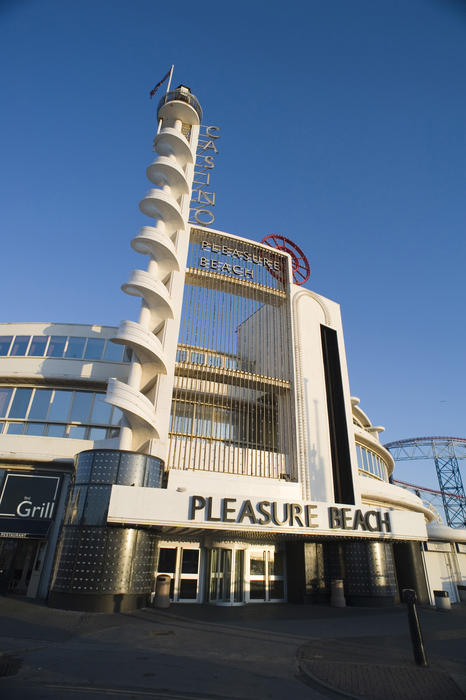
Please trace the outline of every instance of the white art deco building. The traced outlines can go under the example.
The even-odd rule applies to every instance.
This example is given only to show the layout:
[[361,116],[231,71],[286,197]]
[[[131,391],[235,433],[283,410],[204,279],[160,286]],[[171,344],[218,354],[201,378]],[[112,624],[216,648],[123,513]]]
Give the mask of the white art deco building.
[[131,271],[122,291],[141,298],[138,321],[123,320],[119,328],[54,324],[5,324],[0,327],[0,418],[1,498],[0,585],[2,592],[48,598],[51,605],[90,610],[124,610],[147,604],[157,574],[169,574],[173,601],[224,604],[285,601],[314,603],[327,600],[333,579],[342,579],[349,604],[390,604],[398,600],[400,588],[415,587],[422,602],[432,600],[432,589],[440,587],[440,568],[432,563],[435,551],[451,558],[449,585],[466,582],[466,532],[435,525],[433,512],[415,495],[390,483],[394,460],[380,443],[379,432],[350,393],[339,304],[294,283],[295,257],[288,252],[198,224],[210,213],[198,205],[194,224],[188,223],[193,202],[209,201],[199,178],[211,168],[218,129],[201,126],[201,106],[187,88],[181,86],[163,97],[158,109],[159,127],[154,142],[155,159],[146,171],[152,185],[139,207],[150,219],[130,243],[141,255],[141,269]]

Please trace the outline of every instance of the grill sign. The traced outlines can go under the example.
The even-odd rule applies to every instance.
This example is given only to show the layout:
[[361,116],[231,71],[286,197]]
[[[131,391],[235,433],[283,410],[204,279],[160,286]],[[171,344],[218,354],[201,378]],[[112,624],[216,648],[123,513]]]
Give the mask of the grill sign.
[[36,520],[51,520],[53,516],[59,489],[60,477],[56,476],[16,474],[9,473],[6,476],[0,498],[0,516]]

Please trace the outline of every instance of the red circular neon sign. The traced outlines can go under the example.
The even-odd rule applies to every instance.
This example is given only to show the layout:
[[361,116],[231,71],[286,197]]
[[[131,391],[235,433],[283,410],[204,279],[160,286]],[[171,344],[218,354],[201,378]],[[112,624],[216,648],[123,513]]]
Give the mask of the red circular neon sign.
[[276,249],[281,250],[290,254],[292,261],[292,266],[293,280],[296,285],[302,285],[309,279],[310,273],[310,268],[308,260],[300,248],[288,238],[277,234],[270,234],[263,238],[262,243]]

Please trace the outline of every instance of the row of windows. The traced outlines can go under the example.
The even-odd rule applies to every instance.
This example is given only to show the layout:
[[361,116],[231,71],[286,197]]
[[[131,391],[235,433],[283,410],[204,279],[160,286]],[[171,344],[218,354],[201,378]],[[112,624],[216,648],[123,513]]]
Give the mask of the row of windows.
[[112,362],[129,362],[131,358],[129,350],[106,339],[56,335],[48,336],[43,335],[29,336],[16,335],[18,336],[0,336],[0,356],[26,356],[60,358],[96,360],[102,360]]
[[77,425],[53,423],[47,423],[16,421],[18,422],[0,422],[0,434],[41,436],[95,440],[101,440],[118,436],[120,431],[119,427],[98,427],[86,425]]
[[23,387],[14,388],[10,387],[0,387],[0,418],[21,419],[32,421],[67,423],[71,422],[96,424],[105,426],[118,425],[121,418],[121,410],[103,401],[105,394],[94,392]]
[[369,473],[385,481],[388,481],[388,473],[387,466],[383,460],[378,455],[364,447],[356,444],[358,462],[358,466],[361,470]]
[[205,404],[200,404],[178,400],[173,401],[170,422],[170,432],[179,435],[183,435],[221,440],[258,449],[277,450],[276,439],[276,411],[274,405],[274,397],[270,396],[267,404],[254,403],[228,408]]
[[237,359],[230,356],[209,354],[197,351],[191,351],[180,349],[177,351],[176,358],[176,362],[189,362],[193,364],[206,365],[210,367],[225,368],[234,370],[239,369],[239,363]]

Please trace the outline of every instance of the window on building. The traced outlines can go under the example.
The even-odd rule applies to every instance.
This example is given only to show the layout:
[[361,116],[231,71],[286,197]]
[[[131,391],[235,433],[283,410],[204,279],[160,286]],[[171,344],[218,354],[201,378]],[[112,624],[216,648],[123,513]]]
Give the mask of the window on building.
[[46,336],[32,336],[31,344],[28,351],[28,355],[31,356],[43,357],[45,353],[48,337]]
[[36,420],[46,420],[47,418],[52,396],[52,390],[46,389],[36,389],[29,413],[29,419]]
[[82,439],[99,440],[118,436],[119,432],[118,424],[121,419],[121,411],[103,402],[104,394],[92,392],[24,387],[0,387],[0,418],[8,418],[8,423],[1,422],[0,431],[10,434],[45,435],[52,437],[70,437]]
[[121,362],[123,353],[123,347],[115,343],[108,341],[106,345],[104,356],[104,361],[115,362]]
[[48,348],[46,354],[49,357],[59,358],[63,357],[64,350],[67,338],[66,336],[51,336]]
[[12,388],[1,387],[0,390],[0,417],[6,417],[8,409],[13,390]]
[[67,347],[65,353],[65,358],[77,359],[81,359],[83,355],[84,347],[87,338],[81,337],[69,337]]
[[99,360],[101,359],[104,350],[105,340],[98,338],[88,338],[84,355],[84,359]]
[[25,418],[31,397],[32,393],[32,388],[17,388],[15,393],[9,413],[9,418]]
[[0,356],[7,356],[9,351],[13,337],[13,336],[0,336]]
[[30,336],[15,336],[15,337],[10,353],[11,356],[22,356],[26,355],[26,350],[28,346],[30,340]]

